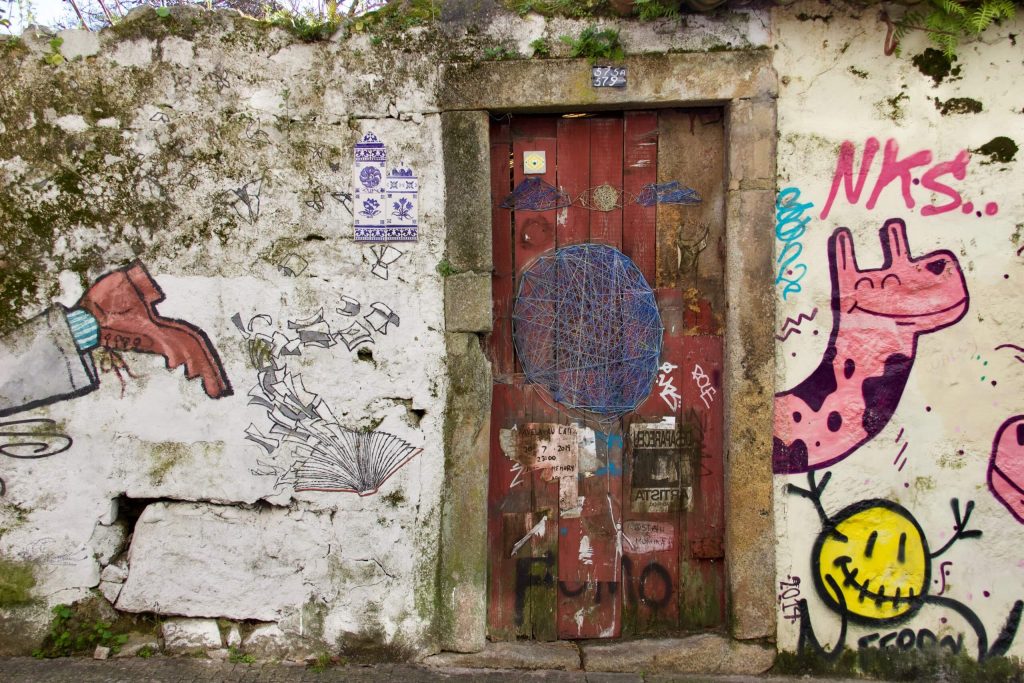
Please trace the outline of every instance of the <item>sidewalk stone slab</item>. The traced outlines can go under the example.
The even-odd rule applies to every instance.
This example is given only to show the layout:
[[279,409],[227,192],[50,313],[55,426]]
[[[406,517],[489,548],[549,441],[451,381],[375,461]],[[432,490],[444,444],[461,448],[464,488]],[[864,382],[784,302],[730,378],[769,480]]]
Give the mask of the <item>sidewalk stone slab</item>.
[[[405,664],[385,664],[370,666],[328,667],[322,671],[279,663],[236,664],[189,657],[169,657],[156,655],[149,658],[119,659],[97,661],[87,658],[65,658],[38,660],[28,657],[0,658],[0,680],[4,683],[131,683],[284,683],[375,683],[380,682],[423,683],[634,683],[642,680],[648,683],[790,683],[799,679],[770,676],[672,674],[602,673],[570,671],[448,668],[427,667]],[[847,679],[813,678],[820,683],[858,683]]]
[[578,650],[573,644],[564,642],[550,643],[527,642],[488,642],[483,652],[465,654],[455,653],[443,653],[426,658],[423,662],[426,666],[439,667],[450,667],[472,669],[523,669],[534,670],[541,669],[575,671],[580,669],[580,659]]
[[586,677],[586,683],[646,683],[643,675],[636,673],[621,673],[599,672],[587,672]]
[[657,639],[599,644],[581,645],[584,667],[589,671],[660,673],[665,672],[692,673],[711,673],[753,675],[764,673],[773,665],[775,651],[755,644],[737,642],[715,634],[703,634],[679,639]]

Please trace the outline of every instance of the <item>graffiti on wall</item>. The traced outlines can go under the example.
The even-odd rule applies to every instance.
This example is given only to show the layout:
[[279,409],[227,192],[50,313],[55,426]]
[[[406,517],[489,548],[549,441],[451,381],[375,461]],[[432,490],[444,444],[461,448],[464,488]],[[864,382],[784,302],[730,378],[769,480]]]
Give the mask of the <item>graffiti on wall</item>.
[[[934,156],[931,150],[919,150],[900,159],[898,143],[893,138],[885,142],[881,164],[877,171],[874,184],[865,204],[867,210],[875,207],[883,191],[891,184],[898,183],[902,200],[907,210],[914,210],[917,204],[914,194],[939,197],[947,201],[941,204],[931,203],[920,208],[920,215],[924,217],[940,215],[959,209],[965,214],[973,213],[977,218],[998,214],[998,203],[987,202],[983,208],[964,198],[958,190],[947,184],[947,175],[958,181],[966,178],[970,154],[966,149],[959,151],[953,159],[932,164]],[[860,201],[872,175],[872,165],[881,145],[877,138],[869,137],[863,147],[859,170],[855,171],[856,145],[851,141],[844,141],[841,146],[828,198],[820,214],[822,221],[828,217],[841,188],[849,205],[855,205]],[[915,169],[923,169],[919,177],[915,177]]]
[[[254,475],[275,477],[274,488],[290,487],[296,491],[352,492],[362,496],[374,494],[398,470],[422,451],[395,435],[378,430],[361,431],[343,427],[325,400],[305,387],[301,375],[289,367],[288,360],[312,349],[329,349],[341,342],[353,350],[345,331],[333,331],[322,309],[312,316],[287,321],[287,332],[276,329],[270,315],[258,314],[244,324],[238,313],[231,320],[243,335],[246,353],[257,374],[257,382],[249,393],[249,404],[262,407],[270,426],[266,432],[251,423],[245,432],[247,439],[261,448],[263,457],[251,471]],[[374,317],[383,314],[375,307],[367,317],[372,330]],[[348,304],[358,314],[360,306],[353,298]],[[360,328],[367,337],[370,333],[364,328]]]
[[790,294],[799,293],[802,289],[800,282],[807,273],[807,265],[799,261],[803,248],[800,239],[806,231],[811,217],[804,213],[815,206],[811,202],[799,203],[800,191],[795,188],[784,188],[779,194],[776,203],[776,216],[775,237],[780,243],[780,249],[776,260],[777,268],[775,282],[776,286],[783,285],[781,292],[783,300],[787,300]]
[[[121,355],[124,351],[162,355],[169,371],[183,365],[187,379],[199,378],[205,393],[212,399],[232,395],[232,388],[215,349],[205,332],[189,322],[162,316],[155,308],[166,296],[141,262],[136,262],[105,274],[94,282],[72,309],[56,304],[0,338],[0,418],[90,393],[99,387],[101,374],[113,373],[121,383],[122,397],[126,386],[122,371],[135,378]],[[67,451],[73,443],[72,437],[59,432],[53,420],[36,418],[0,421],[0,454],[19,459],[42,458]],[[6,492],[6,483],[0,478],[0,496]]]
[[[974,504],[971,500],[961,509],[960,501],[954,497],[950,502],[954,520],[954,534],[937,550],[931,550],[924,530],[910,511],[898,503],[884,499],[869,499],[855,502],[832,516],[827,513],[822,502],[822,495],[831,477],[830,471],[818,483],[813,472],[808,472],[808,489],[789,484],[787,492],[807,499],[813,504],[821,522],[821,530],[815,541],[811,556],[814,586],[820,599],[840,620],[839,637],[829,652],[819,642],[812,626],[806,599],[798,600],[800,627],[798,649],[833,659],[844,649],[849,622],[877,627],[902,625],[928,604],[956,614],[970,630],[977,642],[978,660],[1005,655],[1015,638],[1024,608],[1024,601],[1016,601],[995,639],[990,644],[985,626],[975,612],[963,603],[947,596],[931,594],[933,562],[960,540],[981,538],[982,531],[968,528]],[[964,637],[945,637],[940,641],[932,630],[922,629],[916,632],[908,628],[886,634],[872,633],[858,639],[858,648],[887,647],[892,643],[900,650],[940,646],[959,652]]]
[[795,473],[818,469],[839,462],[876,435],[889,421],[900,400],[916,356],[918,336],[952,326],[964,316],[970,303],[967,287],[956,257],[949,251],[938,251],[916,257],[911,257],[904,220],[896,218],[887,220],[879,232],[884,258],[881,268],[861,270],[857,265],[851,231],[838,227],[827,243],[832,286],[833,330],[819,366],[800,385],[776,395],[773,445],[773,468],[776,473]]
[[990,491],[1006,508],[1018,522],[1024,523],[1024,415],[1016,415],[1004,421],[997,430],[993,443],[988,469],[987,480]]
[[99,374],[94,353],[101,354],[105,351],[155,354],[163,357],[169,371],[184,365],[187,379],[200,379],[204,391],[211,399],[231,395],[232,389],[215,348],[205,332],[189,322],[160,315],[156,307],[166,296],[141,262],[136,261],[128,266],[109,272],[98,279],[71,309],[56,305],[39,314],[0,339],[0,417],[62,401],[92,392],[99,387]]

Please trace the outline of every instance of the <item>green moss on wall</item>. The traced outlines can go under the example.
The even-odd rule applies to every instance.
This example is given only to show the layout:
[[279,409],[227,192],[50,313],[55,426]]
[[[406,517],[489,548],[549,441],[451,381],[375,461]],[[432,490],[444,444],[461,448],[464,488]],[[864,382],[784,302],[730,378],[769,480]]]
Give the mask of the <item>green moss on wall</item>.
[[[111,73],[81,64],[39,67],[24,57],[0,61],[0,78],[6,85],[0,96],[0,144],[5,158],[19,161],[0,177],[0,253],[3,261],[0,278],[0,333],[6,332],[37,312],[56,292],[56,273],[69,269],[85,281],[118,264],[108,264],[104,254],[116,245],[124,245],[122,252],[145,254],[152,232],[167,227],[172,208],[158,179],[166,173],[168,158],[159,154],[145,160],[133,152],[120,129],[96,125],[105,119],[127,124],[137,108],[153,91],[154,74],[138,69]],[[59,125],[64,116],[79,116],[88,130],[79,131]],[[78,240],[83,232],[95,234],[96,239]],[[78,249],[66,248],[80,242]]]
[[163,483],[164,479],[171,470],[189,460],[192,456],[192,449],[190,445],[178,442],[162,442],[151,445],[151,452],[152,460],[149,467],[148,476],[153,485],[159,485]]
[[33,565],[25,562],[17,562],[0,558],[0,607],[7,608],[22,605],[30,604],[33,600],[31,591],[36,583]]

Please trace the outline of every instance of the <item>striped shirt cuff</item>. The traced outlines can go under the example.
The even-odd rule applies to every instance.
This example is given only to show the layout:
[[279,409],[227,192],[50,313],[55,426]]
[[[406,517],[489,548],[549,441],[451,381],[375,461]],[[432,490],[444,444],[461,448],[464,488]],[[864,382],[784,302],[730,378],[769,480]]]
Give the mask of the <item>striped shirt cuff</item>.
[[98,345],[99,337],[99,328],[98,323],[94,316],[82,309],[74,309],[66,312],[66,317],[76,344],[80,351],[86,351]]

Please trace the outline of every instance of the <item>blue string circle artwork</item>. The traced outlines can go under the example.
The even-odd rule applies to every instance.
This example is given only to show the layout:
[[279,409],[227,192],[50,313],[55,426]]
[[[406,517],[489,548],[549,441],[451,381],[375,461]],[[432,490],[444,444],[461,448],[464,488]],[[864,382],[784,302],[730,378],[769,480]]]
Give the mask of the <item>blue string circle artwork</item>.
[[663,329],[654,293],[634,262],[613,247],[597,244],[578,244],[547,252],[536,259],[522,273],[512,315],[515,350],[528,380],[546,388],[557,403],[596,414],[601,421],[612,420],[636,409],[650,393],[658,371]]

